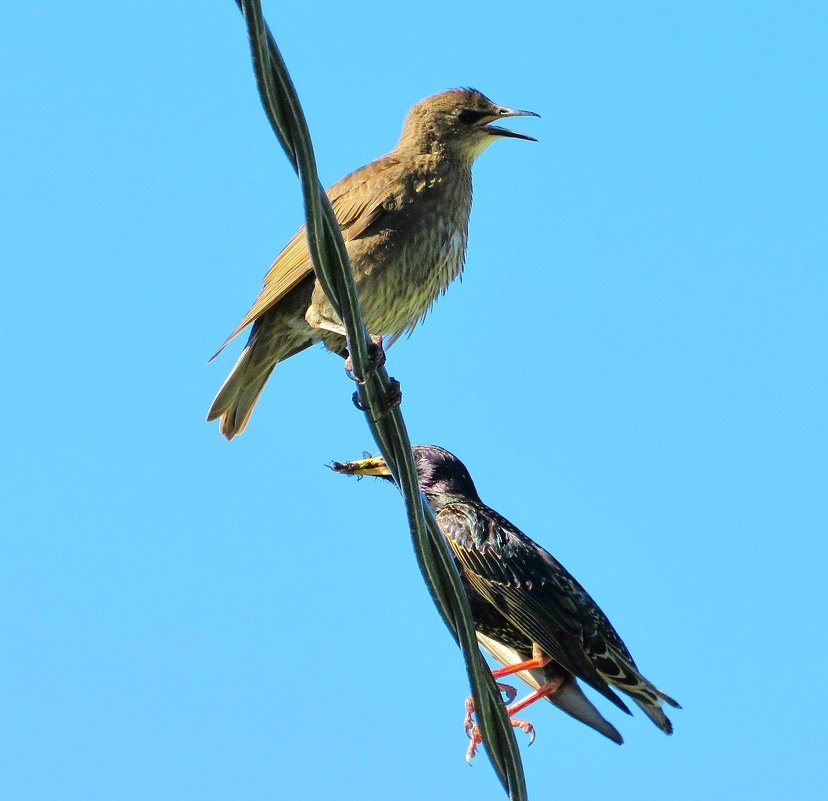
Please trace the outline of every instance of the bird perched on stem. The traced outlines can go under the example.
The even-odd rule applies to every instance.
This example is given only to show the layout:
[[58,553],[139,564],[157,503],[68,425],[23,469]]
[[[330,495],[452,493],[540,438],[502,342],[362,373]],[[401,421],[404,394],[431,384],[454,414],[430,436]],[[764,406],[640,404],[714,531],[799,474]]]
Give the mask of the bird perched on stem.
[[[555,558],[481,500],[467,469],[455,455],[434,445],[415,446],[413,450],[419,485],[451,549],[466,591],[479,643],[505,666],[492,672],[496,679],[516,673],[534,687],[534,692],[506,709],[513,724],[535,737],[531,723],[513,717],[519,710],[544,697],[572,716],[620,744],[623,740],[617,730],[602,717],[577,684],[579,678],[629,714],[629,710],[612,688],[627,694],[662,731],[671,735],[673,726],[662,710],[662,701],[677,708],[679,704],[643,677],[619,635],[590,595]],[[382,457],[373,457],[331,465],[336,472],[392,478]],[[481,739],[472,717],[474,709],[469,698],[465,723],[471,742],[466,757],[471,760]],[[500,687],[514,700],[515,689],[501,683]]]
[[[390,153],[351,173],[327,190],[352,264],[366,325],[376,344],[386,335],[393,341],[415,327],[463,268],[472,195],[471,164],[493,140],[506,137],[535,141],[532,137],[490,124],[497,119],[538,114],[499,106],[475,89],[450,89],[422,100],[409,109],[398,144]],[[320,341],[331,350],[346,356],[345,329],[315,279],[303,227],[290,240],[266,274],[260,296],[214,357],[239,333],[252,324],[249,340],[211,405],[207,420],[219,418],[221,431],[228,440],[244,430],[257,399],[277,363]]]

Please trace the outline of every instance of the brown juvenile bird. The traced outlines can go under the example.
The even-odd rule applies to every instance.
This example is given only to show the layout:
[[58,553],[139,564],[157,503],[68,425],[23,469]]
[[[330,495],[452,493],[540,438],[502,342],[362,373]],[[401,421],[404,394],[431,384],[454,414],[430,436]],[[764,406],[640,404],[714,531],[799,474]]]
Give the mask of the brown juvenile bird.
[[[498,106],[475,89],[451,89],[424,99],[409,109],[399,142],[391,152],[343,178],[327,190],[351,260],[367,328],[373,337],[391,336],[391,343],[413,329],[463,268],[472,195],[471,164],[495,138],[509,137],[536,141],[532,137],[488,124],[497,119],[538,114]],[[242,330],[253,324],[246,346],[212,403],[207,420],[220,419],[221,432],[228,439],[243,431],[261,391],[277,363],[320,341],[330,350],[346,356],[345,330],[314,277],[303,226],[291,239],[268,271],[259,297],[213,358]]]

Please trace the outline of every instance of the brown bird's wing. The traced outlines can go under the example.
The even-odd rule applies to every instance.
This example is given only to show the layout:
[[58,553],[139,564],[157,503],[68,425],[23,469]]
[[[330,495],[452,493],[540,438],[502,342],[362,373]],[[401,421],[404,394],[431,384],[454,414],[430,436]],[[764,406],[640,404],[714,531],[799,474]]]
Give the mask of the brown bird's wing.
[[625,712],[629,710],[596,669],[582,641],[583,589],[552,557],[493,510],[482,504],[447,504],[437,511],[437,520],[469,582],[514,625],[571,674],[583,680]]
[[[354,240],[366,234],[385,213],[403,172],[400,160],[389,154],[349,174],[327,190],[334,213],[346,240]],[[305,226],[301,226],[274,261],[264,278],[262,291],[249,311],[212,357],[211,361],[220,353],[232,339],[270,309],[313,272],[307,245]]]

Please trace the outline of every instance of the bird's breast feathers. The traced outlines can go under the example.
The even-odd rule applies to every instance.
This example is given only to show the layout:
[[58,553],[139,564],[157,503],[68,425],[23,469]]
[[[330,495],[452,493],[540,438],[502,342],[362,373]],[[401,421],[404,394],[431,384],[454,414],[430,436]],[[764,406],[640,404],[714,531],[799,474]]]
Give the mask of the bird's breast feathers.
[[441,214],[433,214],[411,226],[403,234],[389,235],[381,248],[374,248],[375,263],[364,272],[359,283],[366,323],[373,334],[390,335],[395,340],[404,333],[409,333],[423,318],[436,300],[462,271],[466,252],[467,226]]

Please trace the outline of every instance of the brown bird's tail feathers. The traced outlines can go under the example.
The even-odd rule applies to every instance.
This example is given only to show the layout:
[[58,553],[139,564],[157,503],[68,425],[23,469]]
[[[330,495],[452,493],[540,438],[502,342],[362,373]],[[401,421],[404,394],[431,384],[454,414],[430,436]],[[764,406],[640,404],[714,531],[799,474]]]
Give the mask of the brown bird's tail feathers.
[[287,351],[273,353],[272,349],[263,345],[260,339],[262,333],[255,328],[250,338],[233,368],[214,399],[207,416],[208,422],[220,417],[220,431],[229,440],[244,431],[260,394],[276,365],[281,361],[308,347],[313,342],[309,340],[295,345],[295,339]]
[[219,390],[208,412],[207,422],[220,418],[220,431],[229,440],[244,431],[257,400],[275,366],[275,362],[264,370],[253,368],[253,348],[249,343],[244,349],[229,375]]

